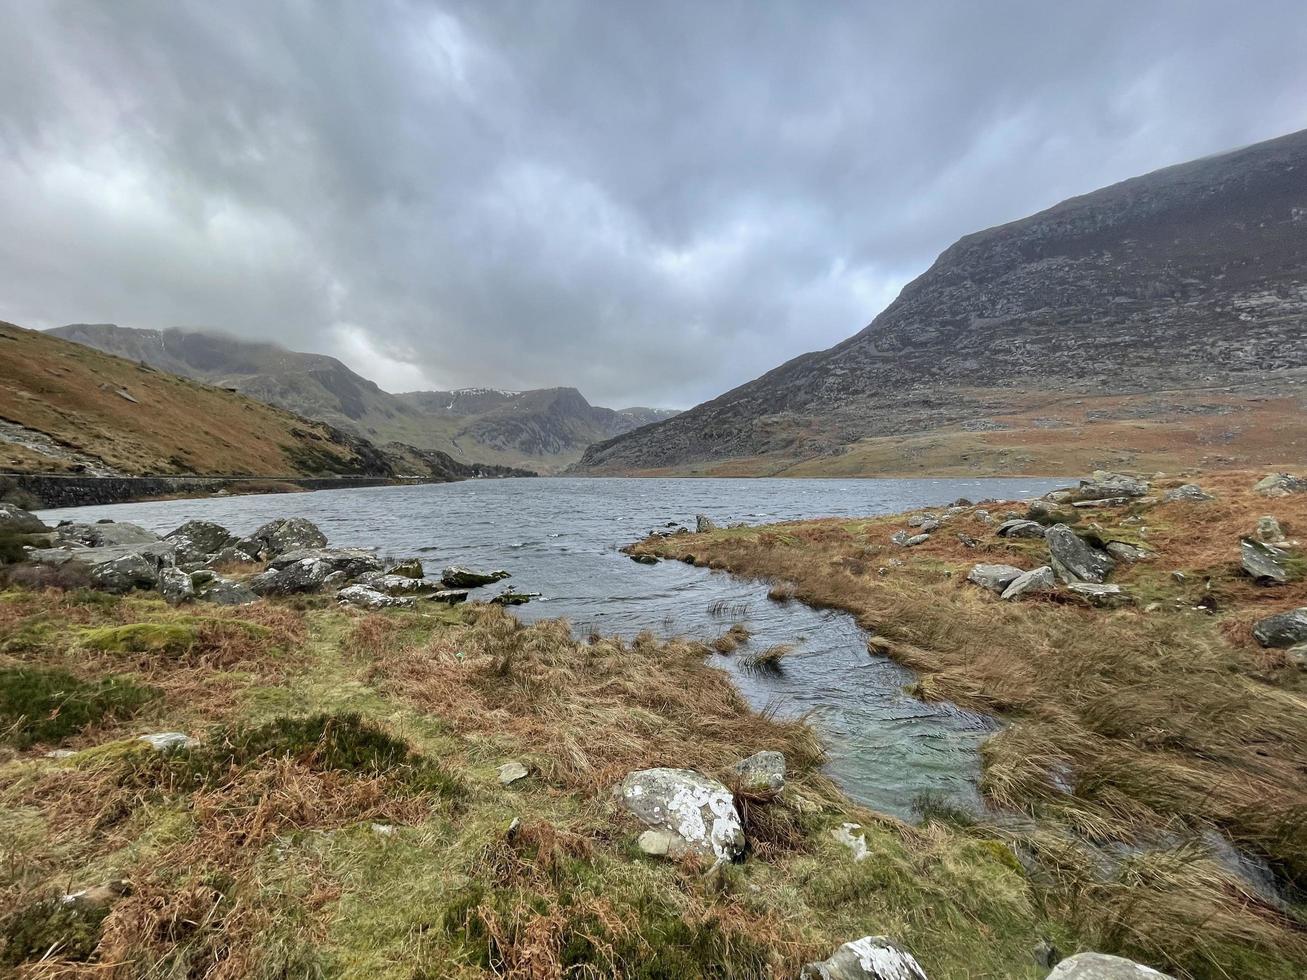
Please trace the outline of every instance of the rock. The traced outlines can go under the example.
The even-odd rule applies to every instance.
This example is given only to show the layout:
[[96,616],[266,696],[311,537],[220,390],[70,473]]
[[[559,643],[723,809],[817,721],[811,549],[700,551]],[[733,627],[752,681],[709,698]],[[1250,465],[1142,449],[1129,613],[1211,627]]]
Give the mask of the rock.
[[869,854],[862,826],[856,823],[848,822],[830,831],[832,837],[839,843],[849,850],[855,863],[865,860]]
[[498,767],[498,779],[501,784],[507,786],[527,777],[529,772],[526,766],[518,761],[510,761]]
[[1000,537],[1011,538],[1043,538],[1045,529],[1043,525],[1035,521],[1023,519],[1014,519],[1005,521],[998,526],[995,533]]
[[250,588],[243,584],[211,572],[206,572],[198,584],[193,573],[192,579],[197,599],[219,605],[245,605],[257,601],[258,597]]
[[1073,498],[1080,501],[1101,500],[1116,498],[1137,498],[1146,496],[1151,488],[1148,482],[1129,476],[1103,471],[1095,471],[1090,481],[1082,481],[1077,489],[1072,491]]
[[1001,594],[1010,584],[1023,574],[1023,570],[1014,566],[1002,564],[977,564],[968,573],[967,580],[990,590]]
[[887,938],[878,936],[868,936],[844,944],[826,962],[805,964],[800,973],[801,980],[927,980],[925,972],[911,954]]
[[929,540],[931,536],[929,533],[921,533],[907,538],[904,543],[907,547],[914,547],[923,544]]
[[899,530],[890,536],[890,542],[901,547],[906,546],[908,539],[912,536],[905,530]]
[[91,566],[89,573],[93,585],[97,588],[113,593],[122,594],[139,588],[145,590],[154,589],[160,583],[160,571],[158,566],[140,554],[132,553]]
[[1063,522],[1074,519],[1074,511],[1070,511],[1049,500],[1036,500],[1031,502],[1027,514],[1027,519],[1046,525],[1056,523]]
[[291,550],[324,548],[328,539],[315,524],[303,518],[279,518],[260,527],[247,538],[238,543],[238,547],[256,557],[264,559],[274,558]]
[[1165,492],[1163,499],[1167,502],[1188,501],[1206,501],[1214,499],[1212,495],[1208,494],[1199,486],[1195,484],[1186,484]]
[[462,603],[466,601],[469,594],[467,590],[439,590],[420,597],[430,601],[439,602],[452,605]]
[[176,546],[177,561],[182,564],[193,563],[203,564],[212,556],[234,546],[238,539],[224,527],[213,522],[201,520],[191,520],[183,524],[165,536],[165,540],[173,542]]
[[1262,544],[1273,545],[1285,544],[1287,539],[1282,527],[1279,522],[1274,516],[1267,515],[1258,519],[1257,525],[1253,537]]
[[672,858],[693,855],[712,861],[730,860],[742,853],[745,843],[743,828],[730,789],[689,769],[654,768],[630,773],[613,791],[626,809],[653,829],[667,831],[675,837],[667,852]]
[[1051,969],[1061,957],[1057,948],[1047,939],[1040,939],[1032,949],[1032,957],[1036,965],[1045,969]]
[[387,594],[369,586],[356,584],[341,589],[337,594],[338,601],[342,603],[369,609],[408,607],[414,605],[415,599],[410,596],[395,596]]
[[164,599],[171,605],[177,605],[195,598],[195,591],[190,575],[180,569],[170,566],[159,570],[157,588]]
[[1011,582],[1001,595],[1002,599],[1011,601],[1039,591],[1047,591],[1055,588],[1056,584],[1052,568],[1048,566],[1043,566],[1024,573]]
[[1252,632],[1258,643],[1264,647],[1289,648],[1307,642],[1307,607],[1302,607],[1263,618],[1255,623]]
[[0,533],[13,534],[32,534],[45,532],[50,530],[40,519],[26,510],[8,503],[0,503]]
[[718,527],[710,518],[703,514],[697,514],[695,519],[696,523],[696,533],[706,533],[718,530]]
[[630,556],[631,560],[642,565],[657,565],[659,560],[656,556],[647,554],[635,554]]
[[153,749],[158,752],[168,754],[179,751],[187,750],[198,745],[198,741],[181,732],[165,732],[139,736],[138,740],[145,742]]
[[329,563],[306,559],[304,561],[278,569],[270,569],[248,580],[248,587],[256,594],[262,596],[288,595],[319,590],[333,571]]
[[536,592],[526,593],[520,593],[510,588],[500,594],[493,597],[489,600],[491,604],[502,606],[513,606],[526,604],[533,599],[541,597],[541,593]]
[[1307,643],[1302,643],[1286,649],[1286,656],[1290,663],[1300,669],[1307,670]]
[[1133,598],[1118,585],[1080,582],[1073,582],[1068,585],[1069,591],[1087,600],[1091,605],[1102,608],[1115,608],[1133,603]]
[[1117,541],[1111,541],[1106,544],[1106,551],[1115,559],[1131,563],[1150,560],[1154,557],[1154,553],[1125,542]]
[[668,856],[678,844],[679,838],[674,834],[665,830],[648,830],[641,833],[637,839],[637,845],[642,852],[651,856],[662,857]]
[[[381,563],[375,556],[359,549],[320,549],[297,549],[286,552],[271,560],[269,569],[249,580],[249,588],[259,595],[284,595],[316,591],[380,569]],[[338,576],[329,583],[328,579],[333,575]]]
[[1264,496],[1278,497],[1298,493],[1307,492],[1307,478],[1293,476],[1286,473],[1277,473],[1266,476],[1253,487],[1254,491]]
[[415,557],[411,557],[393,562],[386,570],[388,574],[415,579],[423,579],[425,574],[421,561]]
[[1060,577],[1066,582],[1079,581],[1101,584],[1115,566],[1115,561],[1106,553],[1090,546],[1065,525],[1059,524],[1047,529],[1044,534],[1052,559],[1051,564]]
[[785,788],[786,762],[784,755],[780,751],[763,750],[735,763],[732,769],[738,776],[738,785],[742,791],[757,793],[779,793]]
[[907,522],[909,528],[914,528],[926,534],[939,528],[940,521],[931,515],[914,515]]
[[974,511],[974,517],[982,522],[987,524],[992,523],[994,519],[989,511],[985,509],[978,509]]
[[362,575],[357,579],[357,583],[392,596],[418,596],[430,594],[439,590],[438,584],[422,579],[388,573],[373,572]]
[[44,757],[49,759],[60,760],[72,757],[78,753],[76,751],[67,749],[54,749],[44,753]]
[[222,548],[204,561],[201,567],[208,568],[214,568],[253,564],[258,563],[256,559],[245,552],[234,546]]
[[1283,564],[1283,553],[1270,546],[1246,537],[1240,541],[1241,563],[1242,570],[1260,585],[1285,585],[1288,580],[1288,574]]
[[1077,954],[1061,961],[1048,976],[1046,980],[1175,980],[1168,975],[1125,958],[1090,952]]
[[353,579],[372,572],[380,572],[382,564],[376,556],[366,550],[354,548],[311,548],[288,551],[270,560],[268,564],[270,569],[279,570],[308,561],[320,562],[326,564],[331,572],[343,572],[348,578]]
[[474,588],[484,586],[511,577],[506,570],[495,570],[487,572],[478,571],[459,566],[451,566],[444,569],[441,576],[441,583],[448,588]]

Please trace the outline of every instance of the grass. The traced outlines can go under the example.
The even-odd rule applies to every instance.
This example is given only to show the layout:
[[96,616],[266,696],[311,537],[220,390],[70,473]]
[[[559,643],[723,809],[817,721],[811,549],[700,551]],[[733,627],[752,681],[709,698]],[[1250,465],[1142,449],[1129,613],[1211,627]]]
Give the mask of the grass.
[[33,667],[0,668],[0,740],[21,749],[39,743],[53,743],[110,720],[130,718],[160,693],[156,690],[119,677],[87,681],[62,670]]
[[[1138,851],[1103,876],[1082,832],[1117,832],[1128,815],[1140,831],[1191,805],[1186,785],[1159,795],[1171,773],[1130,768],[1163,757],[1215,766],[1254,730],[1268,756],[1245,779],[1282,779],[1281,800],[1297,778],[1276,756],[1298,731],[1285,699],[1238,718],[1184,724],[1193,746],[1158,736],[1157,717],[1122,717],[1102,700],[1112,689],[1069,652],[1047,668],[1083,690],[1084,704],[1022,702],[1017,723],[989,743],[986,776],[1030,815],[1008,827],[926,800],[917,827],[857,807],[822,774],[823,746],[806,725],[752,711],[702,642],[575,636],[565,622],[521,623],[503,610],[478,604],[358,613],[323,604],[274,602],[198,615],[149,597],[14,588],[0,594],[0,670],[63,672],[90,685],[109,675],[158,692],[133,718],[102,718],[66,740],[82,750],[69,759],[45,759],[42,744],[8,747],[0,763],[0,954],[24,977],[139,975],[162,977],[787,977],[861,934],[887,933],[912,950],[932,978],[1043,978],[1030,953],[1044,939],[1065,951],[1093,948],[1130,954],[1183,977],[1298,977],[1306,960],[1297,912],[1272,909],[1197,850]],[[642,828],[613,804],[610,788],[631,770],[668,765],[690,767],[731,784],[734,762],[765,748],[785,753],[788,783],[780,795],[735,794],[751,842],[743,861],[715,870],[643,856],[634,842]],[[819,532],[867,569],[857,581],[894,585],[878,627],[902,658],[923,658],[969,631],[949,626],[944,614],[988,609],[958,584],[945,540],[922,546],[919,569],[878,577],[874,542],[886,528],[845,520]],[[1211,671],[1222,656],[1228,700],[1246,669],[1264,672],[1258,691],[1289,695],[1283,669],[1269,659],[1229,660],[1246,625],[1195,613],[1208,654],[1190,641],[1156,669]],[[53,915],[60,894],[120,877],[133,885],[98,922],[72,923]],[[1014,629],[1033,630],[1036,614],[1072,617],[1053,638],[1069,643],[1097,612],[1045,605],[1008,609]],[[200,740],[190,752],[161,756],[134,740],[140,730],[189,732]],[[910,620],[918,579],[946,597],[937,620]],[[1289,854],[1298,832],[1263,815],[1240,818]],[[699,536],[694,548],[723,563],[716,540],[742,549],[766,530]],[[861,824],[869,857],[856,863],[830,832],[848,821]],[[811,527],[775,532],[773,551],[811,549]],[[926,689],[963,683],[962,661],[921,677]],[[504,788],[496,772],[509,759],[527,763],[533,778]],[[1074,796],[1045,787],[1049,767],[1066,765]],[[797,596],[811,602],[811,580],[789,571]],[[1157,658],[1167,641],[1161,621],[1146,641]],[[746,628],[733,626],[733,650],[749,642]],[[829,576],[855,575],[845,560]]]

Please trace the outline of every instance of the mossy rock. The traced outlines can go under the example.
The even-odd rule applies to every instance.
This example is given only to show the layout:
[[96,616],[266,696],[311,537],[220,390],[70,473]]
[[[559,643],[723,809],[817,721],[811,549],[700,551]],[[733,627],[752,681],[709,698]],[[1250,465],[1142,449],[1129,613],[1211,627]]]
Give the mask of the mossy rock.
[[111,653],[163,653],[178,655],[188,652],[197,642],[198,636],[196,628],[190,623],[135,623],[118,626],[109,626],[83,630],[80,635],[80,643],[86,648]]
[[85,681],[63,670],[20,667],[0,670],[0,740],[22,749],[40,741],[55,741],[76,733],[94,724],[130,717],[162,693],[156,689],[121,678],[108,678],[96,681]]

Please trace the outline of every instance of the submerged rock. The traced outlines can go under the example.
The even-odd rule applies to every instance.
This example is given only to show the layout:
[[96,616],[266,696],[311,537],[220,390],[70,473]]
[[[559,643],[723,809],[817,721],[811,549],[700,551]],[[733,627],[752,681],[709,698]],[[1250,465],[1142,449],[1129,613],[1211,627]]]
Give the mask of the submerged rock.
[[1284,554],[1275,548],[1252,539],[1244,538],[1240,543],[1242,570],[1260,585],[1285,585],[1288,580],[1288,573],[1283,563]]
[[928,980],[925,972],[911,954],[889,939],[879,936],[868,936],[844,944],[828,960],[806,964],[800,972],[800,980]]
[[659,560],[656,556],[647,554],[635,554],[629,556],[633,562],[645,565],[654,565],[658,564]]
[[1302,643],[1307,643],[1307,606],[1265,617],[1254,624],[1252,632],[1258,643],[1265,647],[1280,648],[1290,648]]
[[441,575],[441,583],[448,588],[474,588],[484,586],[511,577],[509,572],[501,569],[485,572],[475,570],[460,566],[451,566],[444,569]]
[[1125,958],[1097,953],[1089,952],[1077,954],[1061,961],[1048,976],[1047,980],[1175,980],[1168,975]]
[[1115,566],[1115,562],[1110,555],[1091,546],[1065,525],[1060,524],[1049,528],[1043,534],[1049,549],[1053,568],[1063,580],[1069,583],[1075,581],[1095,583],[1102,583]]
[[541,597],[541,593],[536,592],[522,593],[509,589],[504,592],[489,599],[491,604],[503,606],[525,605],[533,599]]
[[740,788],[744,791],[758,793],[779,793],[785,788],[786,762],[784,755],[780,751],[762,750],[736,763],[731,767],[737,775]]
[[731,860],[743,852],[745,842],[743,828],[730,790],[718,782],[686,769],[656,768],[631,773],[613,790],[624,808],[655,830],[661,830],[675,836],[666,853],[672,858],[693,855],[712,861]]
[[1002,564],[977,564],[968,573],[967,580],[990,590],[1001,594],[1010,584],[1023,574],[1023,570],[1014,566]]
[[1001,599],[1011,601],[1025,596],[1032,593],[1055,589],[1056,583],[1052,568],[1048,566],[1042,566],[1019,575],[1001,594]]

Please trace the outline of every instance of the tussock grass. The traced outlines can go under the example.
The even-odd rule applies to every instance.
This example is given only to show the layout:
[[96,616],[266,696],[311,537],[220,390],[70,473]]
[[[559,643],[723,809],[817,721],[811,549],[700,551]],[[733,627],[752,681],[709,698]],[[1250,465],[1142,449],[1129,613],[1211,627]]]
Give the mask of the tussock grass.
[[713,640],[710,644],[711,648],[717,653],[725,655],[735,652],[742,644],[747,643],[751,636],[750,630],[742,624],[737,623],[729,628],[727,632]]
[[749,670],[778,672],[782,671],[784,659],[794,652],[794,646],[790,644],[777,644],[747,655],[741,660],[745,668]]

